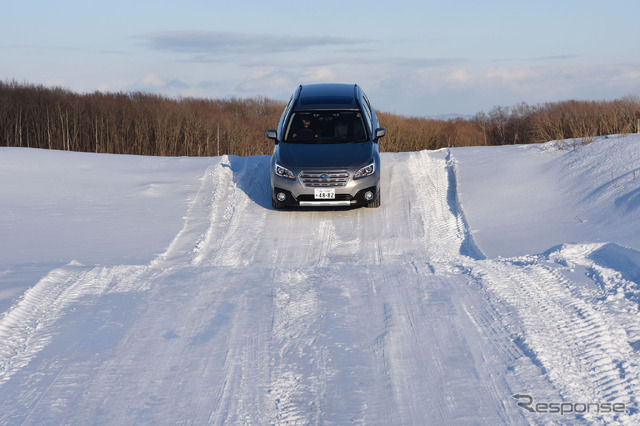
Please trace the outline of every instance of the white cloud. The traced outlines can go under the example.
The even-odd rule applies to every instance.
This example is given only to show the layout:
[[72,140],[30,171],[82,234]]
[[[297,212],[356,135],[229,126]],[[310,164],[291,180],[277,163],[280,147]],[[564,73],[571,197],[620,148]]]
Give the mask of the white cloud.
[[253,94],[259,94],[268,95],[270,92],[275,91],[290,90],[295,86],[294,77],[288,72],[275,69],[257,69],[252,72],[249,77],[236,86],[236,90],[240,92],[249,92]]
[[266,69],[268,68],[260,68],[262,69],[257,69],[253,71],[249,77],[250,80],[256,80],[264,78],[274,73],[274,69],[272,68]]
[[637,92],[640,81],[640,66],[636,64],[634,67],[633,65],[614,67],[610,67],[604,74],[610,76],[607,83],[608,86],[629,87],[629,92]]
[[300,76],[300,80],[303,82],[330,82],[335,81],[336,75],[330,67],[326,66],[324,67],[318,67],[306,70],[303,71]]
[[332,68],[328,66],[315,67],[299,69],[263,68],[259,68],[252,71],[248,77],[235,87],[238,92],[250,92],[263,94],[268,96],[273,93],[288,93],[294,90],[298,84],[305,84],[323,82],[331,82],[336,80],[336,74]]
[[118,92],[127,90],[127,88],[131,86],[131,82],[122,80],[105,80],[97,83],[96,85],[98,92]]
[[528,68],[515,68],[497,67],[493,67],[488,69],[485,73],[485,77],[489,79],[496,79],[506,83],[516,82],[524,80],[531,79],[537,77],[538,73]]
[[464,87],[472,78],[472,76],[466,69],[460,68],[451,72],[447,78],[447,81],[451,83],[455,87]]
[[151,73],[149,73],[142,77],[141,82],[143,86],[150,87],[161,87],[165,85],[165,81],[155,74]]

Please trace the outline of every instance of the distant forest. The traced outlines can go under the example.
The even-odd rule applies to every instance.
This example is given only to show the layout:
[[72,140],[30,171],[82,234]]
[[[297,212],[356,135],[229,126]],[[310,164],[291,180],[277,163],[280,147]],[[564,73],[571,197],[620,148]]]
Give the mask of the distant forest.
[[[0,145],[9,146],[103,153],[169,156],[214,156],[226,154],[246,156],[272,153],[273,145],[265,136],[265,130],[275,128],[286,103],[262,97],[243,99],[223,99],[172,98],[144,93],[101,93],[79,94],[65,89],[0,81]],[[603,135],[635,132],[640,113],[640,97],[626,97],[611,101],[561,101],[532,106],[524,103],[512,107],[497,106],[487,113],[482,112],[469,119],[447,120],[404,116],[377,111],[380,124],[387,129],[387,135],[382,141],[380,150],[388,152],[414,151],[447,147],[538,143],[551,140],[589,138]]]

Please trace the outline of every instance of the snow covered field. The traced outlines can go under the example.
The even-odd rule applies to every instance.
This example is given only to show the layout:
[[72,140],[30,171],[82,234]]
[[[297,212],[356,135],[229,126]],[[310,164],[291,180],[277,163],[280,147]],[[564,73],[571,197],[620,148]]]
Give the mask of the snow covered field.
[[640,413],[640,135],[602,137],[580,147],[570,140],[530,146],[466,148],[383,155],[382,206],[378,209],[273,211],[269,200],[268,157],[151,158],[0,148],[0,363],[0,424],[173,424],[177,423],[312,424],[499,424],[613,422],[638,425]]

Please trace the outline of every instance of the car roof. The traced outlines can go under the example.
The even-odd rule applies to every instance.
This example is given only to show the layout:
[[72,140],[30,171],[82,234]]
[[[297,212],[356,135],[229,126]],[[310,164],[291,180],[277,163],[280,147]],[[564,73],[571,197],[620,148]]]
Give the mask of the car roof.
[[301,85],[300,90],[295,109],[296,111],[336,109],[343,110],[358,110],[359,108],[356,97],[358,86],[354,84],[319,84]]

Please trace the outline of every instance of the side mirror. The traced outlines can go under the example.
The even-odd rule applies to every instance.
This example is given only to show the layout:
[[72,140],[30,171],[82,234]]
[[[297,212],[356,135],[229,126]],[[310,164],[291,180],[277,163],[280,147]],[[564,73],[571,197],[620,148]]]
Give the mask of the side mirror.
[[266,133],[266,137],[269,139],[276,140],[277,142],[277,131],[275,130],[267,130]]
[[386,129],[382,128],[377,128],[375,131],[375,139],[376,141],[380,138],[384,137],[386,134]]

